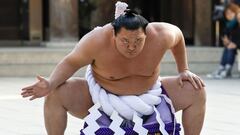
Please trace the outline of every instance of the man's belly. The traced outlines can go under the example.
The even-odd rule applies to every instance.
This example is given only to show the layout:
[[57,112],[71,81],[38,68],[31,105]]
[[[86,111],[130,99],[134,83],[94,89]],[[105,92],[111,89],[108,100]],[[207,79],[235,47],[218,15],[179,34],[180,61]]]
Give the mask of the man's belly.
[[155,74],[151,76],[137,76],[139,75],[132,76],[128,76],[120,79],[116,79],[112,80],[111,79],[107,79],[93,72],[93,75],[97,83],[101,86],[107,91],[114,94],[119,95],[139,95],[144,93],[150,89],[154,84],[158,78],[158,73]]

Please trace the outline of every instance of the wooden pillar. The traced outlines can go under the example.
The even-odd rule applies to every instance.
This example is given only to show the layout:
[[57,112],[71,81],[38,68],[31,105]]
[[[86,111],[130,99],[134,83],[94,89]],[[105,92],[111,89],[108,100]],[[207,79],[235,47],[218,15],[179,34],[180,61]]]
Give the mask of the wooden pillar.
[[210,46],[211,44],[212,36],[211,32],[212,28],[211,17],[211,1],[209,0],[195,0],[194,3],[195,1],[194,7],[195,5],[195,14],[194,35],[194,44],[197,46]]
[[[94,10],[91,16],[91,25],[92,29],[93,27],[105,25],[105,24],[110,22],[113,21],[114,17],[115,7],[115,3],[118,1],[116,0],[95,0],[96,8],[95,12]],[[124,1],[127,2],[127,0]]]
[[78,39],[78,0],[50,0],[49,8],[50,10],[50,41],[77,41]]
[[43,36],[42,28],[43,30],[42,25],[42,0],[29,0],[29,37],[32,42],[34,40],[41,41]]

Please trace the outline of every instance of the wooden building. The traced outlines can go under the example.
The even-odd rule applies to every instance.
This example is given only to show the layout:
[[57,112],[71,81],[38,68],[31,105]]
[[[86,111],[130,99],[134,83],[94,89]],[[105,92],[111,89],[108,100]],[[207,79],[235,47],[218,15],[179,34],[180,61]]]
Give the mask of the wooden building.
[[[35,42],[68,41],[77,41],[87,32],[97,25],[102,25],[109,22],[113,19],[115,6],[114,5],[117,0],[0,0],[0,46],[4,45],[6,46],[5,42],[12,43],[22,41],[29,43]],[[215,1],[207,0],[121,0],[128,3],[132,9],[135,9],[151,22],[154,21],[159,21],[168,22],[178,26],[183,32],[187,44],[197,46],[214,46],[214,24],[212,20],[212,11]]]

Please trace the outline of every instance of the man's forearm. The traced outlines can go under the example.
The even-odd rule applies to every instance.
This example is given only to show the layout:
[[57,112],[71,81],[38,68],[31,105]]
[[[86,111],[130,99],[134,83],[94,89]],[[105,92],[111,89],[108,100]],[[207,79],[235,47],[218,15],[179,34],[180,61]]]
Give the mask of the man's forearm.
[[53,89],[57,88],[59,86],[72,76],[78,69],[77,67],[70,64],[69,64],[65,59],[61,61],[55,68],[50,76],[49,80],[50,86]]
[[181,41],[172,48],[172,52],[176,62],[178,71],[179,73],[189,69],[187,61],[187,57],[185,44],[183,38]]

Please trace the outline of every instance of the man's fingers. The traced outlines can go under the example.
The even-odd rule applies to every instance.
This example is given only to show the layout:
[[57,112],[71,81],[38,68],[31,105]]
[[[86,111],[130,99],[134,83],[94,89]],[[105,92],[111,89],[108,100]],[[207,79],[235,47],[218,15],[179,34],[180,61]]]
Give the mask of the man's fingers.
[[28,93],[28,91],[25,91],[20,94],[23,95],[24,95]]
[[193,78],[194,77],[190,77],[189,80],[192,84],[195,89],[198,89],[197,85]]
[[201,78],[202,77],[197,76],[195,77],[199,80],[202,87],[205,87],[205,83],[204,82]]
[[200,81],[199,77],[195,76],[197,77],[193,77],[193,78],[199,89],[203,89],[201,88],[203,87]]
[[33,85],[32,85],[22,88],[22,91],[26,90],[33,89],[33,88],[35,84]]
[[37,98],[36,94],[35,96],[34,94],[29,100],[31,101]]
[[37,75],[37,79],[40,81],[46,80],[43,78],[45,77],[43,77],[39,75]]
[[199,79],[203,87],[205,87],[205,84],[203,80],[199,77]]
[[23,98],[33,96],[35,94],[32,92],[26,92],[21,94]]
[[206,86],[204,82],[201,80],[201,83],[204,88]]
[[181,88],[183,87],[183,82],[181,77],[179,77],[178,81]]
[[202,87],[205,87],[204,81],[199,77],[198,78],[200,82]]
[[27,90],[23,92],[22,91],[21,95],[28,93],[33,93],[33,91],[31,90]]
[[29,97],[34,95],[32,94],[25,94],[21,96],[24,98]]

